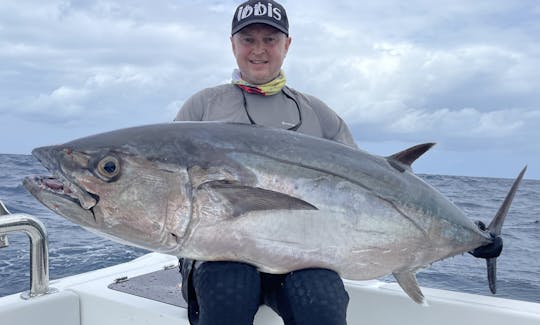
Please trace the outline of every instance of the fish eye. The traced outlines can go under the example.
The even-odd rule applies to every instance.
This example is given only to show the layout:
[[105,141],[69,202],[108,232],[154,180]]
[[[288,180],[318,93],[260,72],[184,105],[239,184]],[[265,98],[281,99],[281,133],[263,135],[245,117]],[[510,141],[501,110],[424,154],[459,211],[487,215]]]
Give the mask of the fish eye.
[[117,158],[112,156],[106,156],[98,162],[97,168],[98,174],[106,180],[110,180],[115,177],[120,173],[120,166],[119,162]]

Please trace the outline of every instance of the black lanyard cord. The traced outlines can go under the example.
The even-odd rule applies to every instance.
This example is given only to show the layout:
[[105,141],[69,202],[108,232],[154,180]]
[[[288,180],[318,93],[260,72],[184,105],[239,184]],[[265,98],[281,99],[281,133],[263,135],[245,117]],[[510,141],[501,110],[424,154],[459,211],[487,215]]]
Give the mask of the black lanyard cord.
[[[300,108],[298,103],[293,97],[288,94],[282,89],[281,92],[288,98],[294,102],[297,109],[299,118],[299,122],[291,127],[286,130],[294,131],[297,131],[300,127],[302,124],[302,116]],[[248,110],[248,107],[246,97],[244,93],[244,90],[240,89],[243,99],[243,103],[244,109],[249,120],[252,125],[257,125],[250,114]]]

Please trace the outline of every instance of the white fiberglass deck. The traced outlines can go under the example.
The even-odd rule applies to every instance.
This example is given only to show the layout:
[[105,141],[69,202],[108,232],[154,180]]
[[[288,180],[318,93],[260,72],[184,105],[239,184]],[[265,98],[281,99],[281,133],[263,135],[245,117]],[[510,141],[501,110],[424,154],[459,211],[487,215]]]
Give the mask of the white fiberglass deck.
[[[50,282],[60,292],[23,301],[18,294],[0,298],[0,324],[5,325],[33,325],[37,324],[66,325],[95,325],[112,324],[116,325],[159,324],[188,324],[186,309],[169,304],[110,289],[107,287],[117,279],[126,277],[130,278],[163,269],[178,262],[175,257],[152,253],[131,262]],[[346,286],[351,298],[348,313],[348,324],[435,324],[439,325],[472,324],[505,324],[536,325],[540,324],[540,304],[425,288],[422,289],[429,302],[429,306],[417,305],[408,298],[397,285],[373,281],[362,282],[346,281]],[[282,324],[281,320],[268,307],[261,307],[254,324]]]

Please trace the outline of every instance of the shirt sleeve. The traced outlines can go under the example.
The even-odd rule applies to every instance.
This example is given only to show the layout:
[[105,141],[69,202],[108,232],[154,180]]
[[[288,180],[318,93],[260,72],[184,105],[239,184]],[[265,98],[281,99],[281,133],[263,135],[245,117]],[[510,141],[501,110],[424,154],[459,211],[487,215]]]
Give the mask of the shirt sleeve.
[[203,120],[205,105],[202,99],[203,97],[202,92],[198,92],[186,100],[178,112],[173,121],[201,121]]
[[332,109],[319,99],[310,95],[305,95],[318,115],[323,133],[324,138],[342,143],[351,147],[358,148],[350,131],[347,125]]
[[358,148],[357,144],[356,144],[352,135],[347,125],[340,117],[336,115],[338,122],[337,130],[335,134],[331,139],[355,148]]

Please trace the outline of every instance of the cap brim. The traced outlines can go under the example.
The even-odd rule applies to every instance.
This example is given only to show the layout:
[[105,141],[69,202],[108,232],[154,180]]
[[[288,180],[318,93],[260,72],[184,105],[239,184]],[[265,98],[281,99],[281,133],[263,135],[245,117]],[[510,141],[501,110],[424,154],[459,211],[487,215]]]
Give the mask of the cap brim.
[[265,24],[275,28],[282,32],[288,36],[288,30],[284,27],[274,22],[263,19],[249,19],[251,20],[242,23],[236,26],[232,29],[231,34],[232,35],[236,34],[237,33],[244,28],[250,25],[258,23],[263,24]]

